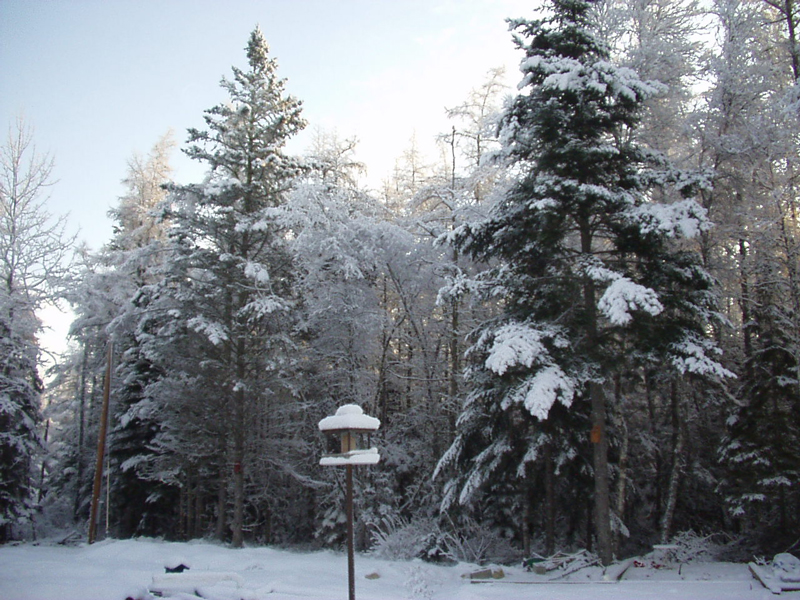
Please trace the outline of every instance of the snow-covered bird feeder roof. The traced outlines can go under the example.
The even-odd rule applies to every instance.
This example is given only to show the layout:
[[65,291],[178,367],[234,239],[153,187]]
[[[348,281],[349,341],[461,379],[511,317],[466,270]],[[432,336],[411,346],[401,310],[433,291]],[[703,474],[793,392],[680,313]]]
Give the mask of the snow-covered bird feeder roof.
[[347,404],[338,408],[335,415],[326,417],[319,422],[318,426],[321,431],[331,433],[347,431],[360,432],[368,432],[377,430],[380,426],[380,420],[365,414],[360,406],[353,404]]

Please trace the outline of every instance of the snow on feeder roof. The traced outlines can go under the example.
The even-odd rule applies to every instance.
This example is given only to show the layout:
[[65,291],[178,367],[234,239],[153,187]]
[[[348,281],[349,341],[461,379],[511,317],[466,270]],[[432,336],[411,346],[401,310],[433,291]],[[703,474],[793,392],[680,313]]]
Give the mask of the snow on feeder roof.
[[319,422],[318,426],[321,431],[331,433],[343,431],[366,432],[377,430],[380,426],[380,420],[365,414],[360,406],[353,404],[346,404],[337,409],[335,415],[326,417]]
[[320,460],[320,466],[327,466],[365,465],[374,465],[379,463],[380,457],[377,448],[372,448],[361,450],[353,450],[344,454],[323,456]]

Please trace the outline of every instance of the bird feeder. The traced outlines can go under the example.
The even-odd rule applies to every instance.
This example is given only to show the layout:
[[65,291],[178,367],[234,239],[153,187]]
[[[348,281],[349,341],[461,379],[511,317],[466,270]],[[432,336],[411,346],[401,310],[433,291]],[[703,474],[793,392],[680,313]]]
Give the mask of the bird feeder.
[[319,429],[324,433],[334,436],[338,436],[340,440],[340,453],[326,455],[321,458],[320,465],[325,466],[373,465],[379,463],[380,457],[376,448],[359,448],[359,438],[363,438],[377,430],[380,425],[380,420],[365,414],[360,406],[349,404],[340,407],[333,416],[326,417],[319,422]]
[[376,448],[359,448],[358,440],[379,429],[380,420],[365,414],[360,406],[348,404],[337,409],[335,415],[324,418],[317,424],[323,433],[340,437],[340,453],[324,455],[320,460],[321,466],[346,466],[346,499],[349,600],[355,600],[354,550],[353,533],[354,526],[353,491],[353,467],[357,465],[374,465],[379,462],[380,457]]

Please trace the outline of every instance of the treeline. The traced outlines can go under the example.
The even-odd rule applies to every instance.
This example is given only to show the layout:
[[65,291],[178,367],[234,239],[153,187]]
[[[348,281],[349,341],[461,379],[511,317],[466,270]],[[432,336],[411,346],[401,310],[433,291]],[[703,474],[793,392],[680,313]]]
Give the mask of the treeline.
[[511,21],[524,79],[513,96],[495,71],[449,114],[453,127],[438,138],[442,156],[430,160],[411,145],[379,192],[365,189],[355,141],[320,132],[305,156],[289,156],[284,144],[306,126],[300,101],[287,92],[260,30],[253,31],[246,48],[247,65],[222,82],[227,101],[206,111],[204,129],[191,130],[184,152],[207,167],[203,181],[183,186],[170,182],[170,136],[129,164],[113,237],[100,252],[82,252],[75,277],[52,293],[68,298],[77,316],[71,328],[72,349],[59,365],[40,416],[30,313],[12,309],[18,288],[3,288],[3,340],[19,350],[3,366],[3,514],[6,539],[50,527],[84,527],[89,515],[104,372],[110,347],[113,360],[111,417],[102,512],[111,536],[213,537],[233,543],[338,545],[344,536],[343,484],[339,471],[317,466],[327,444],[316,423],[344,403],[357,403],[383,423],[372,442],[380,448],[382,463],[356,473],[360,547],[375,543],[402,555],[481,557],[581,546],[596,550],[605,562],[686,530],[734,535],[751,551],[784,551],[800,538],[800,246],[798,178],[800,157],[799,10],[794,1],[734,0],[552,0],[541,19]]

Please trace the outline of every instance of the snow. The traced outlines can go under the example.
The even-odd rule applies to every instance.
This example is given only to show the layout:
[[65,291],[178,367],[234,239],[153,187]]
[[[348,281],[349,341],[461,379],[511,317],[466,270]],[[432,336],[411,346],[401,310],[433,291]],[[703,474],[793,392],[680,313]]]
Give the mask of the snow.
[[212,344],[217,345],[228,340],[228,335],[225,326],[219,323],[209,321],[204,316],[200,315],[189,320],[186,325],[197,332],[206,336]]
[[321,457],[319,465],[324,466],[366,465],[375,465],[381,460],[377,448],[371,448],[364,450],[355,450],[344,454],[327,456]]
[[651,289],[636,283],[625,277],[619,277],[608,286],[598,303],[598,308],[614,325],[628,325],[633,319],[631,310],[640,310],[655,316],[664,310],[655,291]]
[[665,91],[667,87],[657,82],[640,80],[635,71],[625,67],[618,67],[607,61],[602,60],[591,64],[584,64],[579,60],[562,56],[544,57],[540,55],[535,55],[521,62],[520,69],[526,75],[517,87],[521,90],[532,82],[534,73],[546,75],[542,83],[542,88],[578,92],[589,90],[599,94],[605,94],[610,91],[612,95],[633,101],[654,96]]
[[567,407],[571,406],[575,393],[575,381],[566,375],[561,368],[556,365],[550,365],[540,370],[532,377],[527,379],[513,395],[514,399],[522,398],[523,404],[531,415],[541,420],[546,420],[550,410],[557,400]]
[[726,369],[718,362],[711,358],[708,354],[718,354],[722,352],[708,340],[695,335],[691,335],[672,346],[677,355],[671,360],[681,373],[692,373],[702,375],[709,375],[724,378],[728,377],[733,378],[735,374]]
[[242,185],[238,179],[227,177],[225,178],[217,178],[206,182],[203,188],[204,194],[210,196],[219,196],[229,192],[229,191]]
[[486,368],[501,376],[505,374],[509,367],[523,366],[529,368],[533,365],[535,361],[543,355],[547,356],[547,351],[542,342],[542,333],[524,324],[512,323],[500,327],[495,333],[495,339],[485,363]]
[[244,269],[244,274],[248,277],[254,279],[257,283],[268,284],[270,281],[270,277],[268,269],[263,264],[255,262],[246,262]]
[[[177,555],[193,568],[185,573],[202,577],[203,572],[230,573],[238,585],[226,580],[203,589],[206,598],[261,600],[316,599],[347,598],[347,565],[344,553],[325,551],[301,553],[262,547],[235,549],[207,542],[176,543],[145,539],[120,541],[112,540],[76,547],[42,544],[7,545],[0,547],[0,598],[7,600],[40,600],[87,599],[122,600],[129,598],[153,600],[147,591],[153,580],[164,576],[164,565]],[[622,582],[520,585],[532,582],[533,576],[518,567],[503,567],[507,579],[475,584],[461,576],[477,570],[475,565],[440,566],[419,561],[389,561],[366,555],[357,555],[355,563],[356,597],[360,600],[403,600],[417,598],[436,600],[515,600],[521,597],[544,598],[551,600],[662,600],[666,598],[702,600],[766,600],[773,595],[751,577],[746,565],[722,563],[691,563],[678,568],[629,568]]]
[[330,416],[322,419],[318,424],[320,431],[351,430],[361,430],[372,431],[377,430],[380,426],[380,420],[376,418],[364,414],[363,410],[360,406],[353,404],[349,404],[339,407],[334,416]]
[[639,224],[643,233],[660,232],[670,237],[677,238],[681,237],[690,239],[711,228],[711,224],[707,216],[707,211],[694,200],[686,199],[669,204],[649,203],[631,208],[627,214],[630,219]]
[[258,318],[280,311],[287,311],[291,306],[283,299],[278,296],[270,295],[269,296],[259,297],[248,303],[242,310],[242,314],[251,314]]
[[800,559],[789,553],[780,553],[774,557],[772,565],[775,572],[783,581],[792,582],[800,582]]

